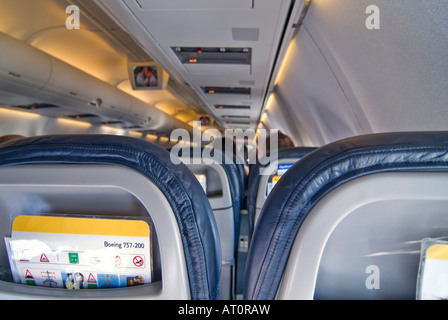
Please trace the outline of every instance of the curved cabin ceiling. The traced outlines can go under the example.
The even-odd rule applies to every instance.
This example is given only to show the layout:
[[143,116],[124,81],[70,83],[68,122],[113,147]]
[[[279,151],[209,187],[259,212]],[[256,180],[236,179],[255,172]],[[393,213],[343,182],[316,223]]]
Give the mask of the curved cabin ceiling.
[[[0,32],[22,41],[130,95],[176,120],[190,126],[202,116],[207,115],[212,119],[211,126],[219,129],[230,128],[256,128],[270,93],[275,74],[304,5],[304,1],[236,0],[229,1],[207,0],[194,0],[186,2],[177,0],[118,0],[114,1],[80,0],[0,0]],[[170,74],[166,89],[149,91],[133,90],[128,70],[128,61],[154,61]],[[68,15],[66,8],[70,5],[78,6],[81,14],[79,29],[69,30],[64,26]],[[183,53],[189,55],[194,54],[194,59],[187,59],[187,63],[182,63],[179,57]]]
[[97,0],[107,13],[128,31],[144,49],[178,81],[193,89],[198,98],[203,104],[207,113],[211,115],[223,128],[249,128],[256,129],[266,102],[273,87],[273,82],[287,46],[301,16],[306,1],[276,0],[193,0],[189,1],[175,0],[119,0],[115,1]]
[[[144,104],[147,111],[131,112],[130,118],[140,117],[143,122],[154,109],[163,113],[162,127],[172,129],[178,126],[189,126],[203,115],[209,115],[214,121],[213,126],[219,129],[232,128],[273,128],[282,130],[299,145],[319,146],[342,138],[363,134],[392,131],[445,130],[448,116],[448,60],[444,58],[448,51],[447,2],[434,0],[422,1],[388,1],[322,0],[304,1],[282,0],[76,0],[0,0],[0,31],[70,64]],[[128,61],[154,61],[170,74],[166,90],[138,91],[132,89],[127,68]],[[72,3],[81,10],[81,29],[68,31],[64,26],[67,15],[65,8]],[[380,28],[371,30],[365,26],[370,14],[366,10],[371,4],[379,8]]]

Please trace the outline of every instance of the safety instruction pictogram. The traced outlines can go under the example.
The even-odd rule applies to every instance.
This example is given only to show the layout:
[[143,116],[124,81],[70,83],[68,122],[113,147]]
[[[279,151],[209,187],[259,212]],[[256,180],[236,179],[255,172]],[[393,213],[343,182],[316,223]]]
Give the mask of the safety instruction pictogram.
[[97,281],[91,272],[90,274],[87,281],[88,283],[95,284],[97,283]]
[[4,237],[13,279],[17,283],[43,287],[73,289],[91,289],[116,288],[151,283],[152,279],[151,232],[152,225],[143,220],[123,219],[63,217],[55,216],[31,216],[19,215],[14,220],[10,237]]
[[113,261],[115,266],[117,267],[121,265],[121,257],[118,255],[114,257]]
[[24,250],[22,250],[19,261],[22,262],[29,262],[29,259],[27,255]]
[[142,257],[140,256],[135,256],[133,259],[133,264],[137,267],[142,267],[144,263],[144,261]]
[[34,279],[34,278],[30,271],[27,269],[25,274],[25,278],[28,279]]
[[28,269],[27,268],[25,275],[25,284],[28,285],[32,286],[36,286],[36,282],[34,277]]
[[40,258],[40,262],[46,262],[44,263],[50,262],[46,255],[43,253],[42,253]]

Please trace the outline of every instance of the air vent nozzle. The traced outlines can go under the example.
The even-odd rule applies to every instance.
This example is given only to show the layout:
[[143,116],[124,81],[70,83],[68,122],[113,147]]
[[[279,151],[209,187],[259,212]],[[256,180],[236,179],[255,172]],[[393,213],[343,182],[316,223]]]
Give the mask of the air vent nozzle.
[[17,106],[17,108],[19,108],[27,110],[34,110],[45,109],[54,108],[58,108],[58,106],[53,104],[43,103],[37,103],[33,104],[24,106]]
[[75,119],[79,119],[94,118],[99,116],[92,114],[76,114],[75,115],[71,115],[65,116],[68,118]]

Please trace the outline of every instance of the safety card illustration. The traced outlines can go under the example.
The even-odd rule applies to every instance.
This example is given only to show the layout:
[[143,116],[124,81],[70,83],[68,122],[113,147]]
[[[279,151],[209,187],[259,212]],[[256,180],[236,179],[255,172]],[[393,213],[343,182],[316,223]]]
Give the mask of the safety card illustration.
[[150,283],[152,274],[150,228],[149,224],[142,220],[62,217],[54,216],[30,216],[22,215],[15,218],[12,227],[11,237],[5,238],[13,279],[17,283],[35,286],[74,289],[94,289],[126,287]]

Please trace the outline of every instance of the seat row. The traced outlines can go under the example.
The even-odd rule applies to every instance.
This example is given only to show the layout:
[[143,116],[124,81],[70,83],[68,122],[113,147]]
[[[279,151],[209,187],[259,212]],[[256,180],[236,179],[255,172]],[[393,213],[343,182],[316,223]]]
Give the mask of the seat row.
[[[447,201],[448,133],[442,132],[372,134],[341,140],[319,148],[295,148],[279,151],[278,163],[264,167],[258,165],[252,168],[247,188],[247,215],[242,215],[244,204],[241,168],[230,162],[207,164],[193,161],[188,164],[172,164],[169,152],[147,142],[132,138],[103,135],[65,135],[25,138],[0,144],[0,229],[5,236],[14,232],[14,221],[21,215],[34,216],[108,218],[146,221],[151,227],[150,271],[151,281],[142,286],[118,290],[80,290],[75,297],[108,298],[191,299],[195,300],[234,299],[239,287],[244,289],[243,299],[415,299],[422,238],[446,238],[448,230],[446,207]],[[0,294],[4,297],[41,298],[46,297],[73,298],[73,290],[47,290],[37,287],[21,286],[8,281],[0,281]],[[2,272],[9,266],[11,253],[3,247],[0,253]],[[238,254],[247,235],[248,256]],[[21,260],[16,260],[16,268],[26,277],[30,270],[20,271]],[[137,269],[142,266],[139,260],[132,266]]]

